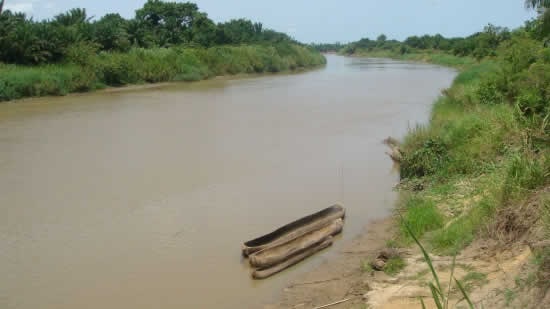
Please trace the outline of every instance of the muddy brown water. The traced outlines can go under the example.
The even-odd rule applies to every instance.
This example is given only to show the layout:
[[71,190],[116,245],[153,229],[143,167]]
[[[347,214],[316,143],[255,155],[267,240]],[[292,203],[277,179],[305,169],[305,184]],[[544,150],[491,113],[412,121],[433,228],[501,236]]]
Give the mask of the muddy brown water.
[[[38,99],[0,105],[0,307],[21,309],[106,308],[256,308],[275,299],[285,284],[335,254],[341,244],[357,235],[369,221],[388,215],[397,197],[392,188],[398,178],[381,142],[386,136],[402,137],[409,127],[427,121],[431,104],[443,88],[448,87],[456,72],[438,66],[374,59],[346,58],[330,55],[325,68],[300,74],[214,80],[189,84],[166,85],[158,88]],[[279,275],[264,281],[251,281],[247,264],[240,256],[240,243],[295,219],[335,203],[341,203],[348,209],[345,231],[333,247]]]

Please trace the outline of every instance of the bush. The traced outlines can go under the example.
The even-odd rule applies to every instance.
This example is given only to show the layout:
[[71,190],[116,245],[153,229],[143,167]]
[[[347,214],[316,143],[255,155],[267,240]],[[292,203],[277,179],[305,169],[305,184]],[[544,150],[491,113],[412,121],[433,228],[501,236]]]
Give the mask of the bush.
[[93,74],[76,66],[45,65],[47,66],[30,67],[10,66],[6,68],[2,69],[0,76],[0,101],[12,100],[25,97],[55,95],[64,95],[70,92],[82,91],[97,88],[97,80]]
[[542,163],[535,159],[531,158],[525,154],[520,155],[518,154],[513,157],[508,167],[503,192],[503,200],[506,201],[511,199],[527,191],[535,189],[544,184],[548,179],[549,174],[548,165],[546,162]]
[[0,101],[9,100],[32,96],[55,95],[64,95],[71,92],[93,90],[103,85],[114,86],[141,83],[152,83],[168,81],[194,81],[204,79],[214,75],[248,73],[278,72],[303,68],[324,64],[326,60],[322,55],[308,48],[288,43],[279,43],[274,46],[260,45],[230,46],[219,46],[206,49],[182,47],[145,49],[136,47],[126,53],[110,52],[102,52],[96,56],[97,46],[89,43],[78,43],[67,49],[67,58],[71,64],[28,67],[11,65],[0,65]]
[[528,116],[539,115],[544,117],[550,113],[550,64],[542,63],[534,63],[529,68],[529,69],[521,74],[516,85],[518,94],[516,101],[518,107],[524,115]]
[[498,104],[503,103],[504,99],[504,93],[503,88],[505,88],[502,78],[495,76],[491,76],[481,81],[477,89],[476,94],[478,99],[480,103],[485,104]]
[[415,140],[405,145],[406,149],[401,162],[400,167],[401,177],[404,178],[421,177],[435,174],[445,163],[448,159],[448,148],[438,136],[426,136],[424,132],[428,130],[424,128],[417,128],[415,131],[411,132],[409,140]]

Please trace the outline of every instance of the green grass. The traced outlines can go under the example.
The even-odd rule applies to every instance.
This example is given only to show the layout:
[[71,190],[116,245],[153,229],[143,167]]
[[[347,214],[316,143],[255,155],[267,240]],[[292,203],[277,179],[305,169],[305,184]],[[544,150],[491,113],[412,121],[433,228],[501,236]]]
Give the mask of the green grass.
[[548,172],[544,166],[545,163],[533,158],[530,158],[524,154],[522,155],[518,154],[513,156],[509,163],[504,188],[504,201],[505,201],[521,197],[531,190],[533,190],[543,185],[548,179]]
[[369,261],[365,260],[362,260],[361,263],[360,268],[362,273],[372,272],[374,270],[371,265]]
[[[443,57],[437,54],[425,55],[409,54],[407,59],[433,61],[441,64],[447,62],[462,69],[452,85],[433,105],[430,124],[411,129],[404,139],[401,148],[404,153],[400,168],[402,179],[407,183],[420,183],[422,188],[411,197],[405,199],[405,206],[400,207],[404,219],[414,234],[425,239],[429,247],[441,254],[455,255],[480,235],[487,234],[484,229],[494,220],[498,209],[523,201],[539,188],[548,184],[550,177],[550,153],[548,145],[532,137],[546,135],[541,122],[531,121],[514,105],[492,100],[488,105],[488,96],[481,89],[487,86],[486,81],[502,72],[502,63],[493,59],[478,62],[471,59],[453,62],[453,56]],[[402,223],[398,239],[410,243]]]
[[467,69],[460,72],[457,76],[453,82],[453,85],[464,85],[478,82],[481,77],[497,72],[499,67],[498,64],[493,61],[484,61],[479,63],[475,62],[469,62],[468,65],[469,65]]
[[[550,290],[550,247],[545,247],[535,252],[535,265],[537,266],[536,279],[537,283],[542,286],[543,289],[547,291]],[[544,237],[549,240],[550,236],[550,194],[546,193],[541,199],[541,216],[543,227]]]
[[486,224],[494,213],[496,208],[496,200],[492,197],[486,197],[480,201],[471,205],[471,209],[450,223],[446,228],[435,231],[430,239],[430,243],[437,252],[443,254],[452,255],[456,254],[474,240],[480,228]]
[[504,293],[506,305],[507,307],[511,305],[512,301],[517,297],[516,293],[517,292],[511,289],[508,288],[504,290]]
[[406,267],[406,264],[402,257],[394,257],[389,259],[388,260],[384,267],[384,272],[389,275],[393,276],[397,274],[403,269]]
[[71,92],[77,92],[93,90],[101,87],[101,83],[97,79],[94,73],[87,70],[83,70],[75,65],[50,65],[38,67],[24,67],[12,65],[10,66],[4,66],[0,68],[0,101],[4,101],[9,100],[32,96],[65,95]]
[[406,243],[412,243],[413,239],[412,239],[408,230],[410,229],[414,234],[420,237],[427,232],[440,228],[443,226],[444,219],[437,208],[434,202],[430,200],[421,198],[417,196],[411,196],[405,201],[404,208],[405,212],[400,226],[401,236]]
[[[538,211],[537,207],[531,207],[532,197],[550,184],[550,145],[547,140],[550,129],[550,73],[550,49],[528,38],[523,38],[497,50],[496,56],[478,61],[472,58],[464,58],[433,51],[420,51],[403,54],[391,50],[357,51],[355,55],[427,62],[457,68],[459,72],[450,88],[445,90],[433,106],[429,124],[413,127],[400,144],[403,156],[400,166],[403,203],[397,208],[402,218],[395,241],[402,245],[409,245],[412,238],[421,249],[434,279],[429,285],[438,308],[445,308],[446,295],[425,249],[417,238],[421,238],[428,248],[437,254],[456,255],[477,238],[486,237],[506,241],[517,239],[515,233],[525,233],[521,216],[507,216],[518,206],[528,205],[529,211]],[[550,248],[543,248],[535,251],[536,272],[527,280],[542,284],[545,289],[550,289]],[[487,276],[470,270],[462,284],[456,280],[456,285],[465,298],[472,287],[484,283]],[[550,236],[550,202],[541,203],[540,216],[546,239]],[[515,298],[514,290],[504,292],[508,304]],[[539,213],[529,214],[538,218]]]
[[262,73],[271,73],[304,69],[324,64],[326,60],[322,55],[306,47],[285,43],[269,45],[218,46],[209,48],[186,48],[182,47],[146,49],[133,47],[128,53],[103,52],[97,54],[80,55],[78,51],[74,51],[75,56],[72,63],[29,67],[24,66],[0,65],[0,102],[27,97],[51,95],[65,95],[69,93],[89,91],[107,86],[122,86],[130,84],[155,83],[170,81],[196,81],[219,75]]
[[[409,234],[421,251],[425,262],[427,264],[433,279],[433,282],[428,283],[435,305],[439,309],[445,309],[449,308],[449,301],[451,290],[451,284],[454,282],[456,286],[460,291],[464,300],[468,303],[469,307],[473,309],[474,307],[471,301],[468,293],[461,282],[454,277],[454,272],[456,265],[456,254],[453,258],[448,288],[443,288],[438,274],[435,268],[428,252],[421,243],[408,224],[402,220],[401,221]],[[426,308],[423,298],[420,298],[422,308]]]
[[487,283],[488,282],[486,274],[474,271],[467,273],[461,280],[463,284],[466,291],[470,292],[476,287],[478,287]]

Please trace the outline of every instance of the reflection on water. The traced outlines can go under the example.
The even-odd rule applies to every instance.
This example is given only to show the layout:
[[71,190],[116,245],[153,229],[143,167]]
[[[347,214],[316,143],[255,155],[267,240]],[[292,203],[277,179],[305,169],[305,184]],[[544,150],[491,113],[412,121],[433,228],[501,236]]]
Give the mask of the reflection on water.
[[[344,240],[354,237],[370,220],[387,216],[396,198],[392,188],[397,179],[380,140],[388,136],[402,136],[410,125],[428,120],[430,102],[453,80],[454,72],[440,67],[391,61],[329,56],[327,68],[300,74],[237,79],[224,79],[139,90],[97,93],[59,98],[44,98],[0,106],[0,308],[221,308],[253,308],[276,297],[282,287],[298,274],[314,267],[337,252]],[[297,218],[335,203],[344,203],[348,211],[344,234],[333,248],[269,280],[258,282],[250,280],[248,267],[240,256],[240,243]]]

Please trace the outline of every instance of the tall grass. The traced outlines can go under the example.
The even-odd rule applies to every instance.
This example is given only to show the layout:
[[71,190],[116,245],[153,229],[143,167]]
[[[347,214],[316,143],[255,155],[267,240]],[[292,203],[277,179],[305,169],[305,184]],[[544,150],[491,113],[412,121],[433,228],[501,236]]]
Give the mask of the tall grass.
[[[130,84],[153,83],[171,81],[196,81],[219,75],[292,71],[324,64],[326,60],[321,54],[306,47],[287,43],[272,45],[215,46],[207,49],[178,47],[145,49],[136,47],[126,53],[104,52],[83,57],[76,50],[74,53],[78,59],[72,63],[31,67],[8,65],[0,65],[0,102],[26,97],[50,95],[64,95],[68,93],[88,91],[106,86],[121,86]],[[82,53],[90,52],[84,49]]]
[[[469,308],[473,309],[474,307],[472,302],[468,294],[460,281],[454,277],[454,272],[456,264],[456,254],[454,257],[451,266],[451,272],[448,285],[445,289],[435,268],[428,252],[421,243],[411,228],[406,221],[402,220],[402,223],[405,227],[409,235],[420,249],[431,273],[434,281],[428,284],[435,304],[438,309],[445,309],[449,308],[449,302],[451,294],[452,283],[454,282],[463,296],[463,298],[467,303]],[[420,301],[423,308],[426,308],[425,301],[421,297]]]
[[410,238],[411,232],[421,238],[425,233],[442,227],[443,225],[444,219],[437,208],[434,202],[417,196],[407,198],[404,206],[405,214],[404,212],[402,223],[400,226],[401,234],[406,241],[412,242],[413,238]]
[[[516,71],[524,70],[514,76],[503,73],[512,72],[507,61],[499,58],[488,59],[478,62],[471,59],[455,60],[453,56],[409,54],[400,58],[427,60],[462,68],[451,86],[434,104],[429,125],[412,128],[401,144],[403,154],[400,168],[402,180],[423,183],[421,192],[415,192],[415,199],[423,201],[434,201],[436,207],[428,208],[430,213],[444,213],[443,222],[418,213],[419,207],[404,207],[404,220],[416,236],[426,238],[431,248],[441,254],[456,254],[481,234],[491,236],[488,227],[502,208],[523,202],[538,189],[550,183],[550,148],[547,140],[549,116],[544,117],[544,110],[540,110],[540,99],[547,97],[547,73],[537,69],[543,64],[536,63],[530,67],[523,65],[515,65]],[[514,96],[523,91],[523,86],[537,95],[532,103],[530,97]],[[406,229],[401,225],[400,230],[401,238]],[[438,224],[430,226],[434,221]]]
[[26,97],[35,96],[58,95],[64,95],[71,92],[87,91],[95,89],[101,86],[94,72],[86,70],[74,65],[50,65],[38,67],[23,67],[12,65],[0,67],[0,101],[4,101]]

